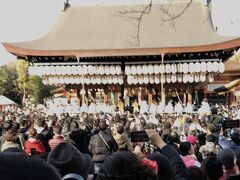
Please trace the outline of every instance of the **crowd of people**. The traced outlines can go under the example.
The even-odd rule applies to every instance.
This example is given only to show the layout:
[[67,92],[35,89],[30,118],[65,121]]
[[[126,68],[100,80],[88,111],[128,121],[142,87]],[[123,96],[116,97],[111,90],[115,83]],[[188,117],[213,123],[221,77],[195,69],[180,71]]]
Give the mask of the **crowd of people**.
[[140,105],[134,102],[131,108],[125,107],[121,101],[113,110],[106,111],[100,110],[92,104],[77,114],[70,114],[66,113],[49,115],[41,109],[17,108],[0,111],[0,180],[33,180],[64,180],[68,179],[83,180],[93,179],[102,180],[191,180],[209,180],[240,179],[240,130],[237,125],[233,127],[227,126],[226,122],[234,121],[239,123],[239,108],[215,105],[210,107],[205,99],[200,108],[196,109],[189,104],[183,109],[179,103],[173,107],[171,102],[164,108],[161,103],[154,107],[147,105],[145,101]]

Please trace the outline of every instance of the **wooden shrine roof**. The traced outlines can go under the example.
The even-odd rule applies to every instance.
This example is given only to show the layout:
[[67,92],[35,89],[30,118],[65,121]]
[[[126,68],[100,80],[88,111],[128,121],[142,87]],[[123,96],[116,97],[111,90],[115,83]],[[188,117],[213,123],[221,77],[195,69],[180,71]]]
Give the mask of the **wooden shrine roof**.
[[[186,2],[180,1],[172,4],[153,4],[150,12],[142,16],[139,32],[139,43],[137,37],[138,31],[136,17],[140,17],[142,11],[147,5],[111,6],[79,7],[70,7],[62,14],[54,28],[47,34],[43,37],[39,39],[27,42],[11,43],[3,43],[6,49],[11,53],[22,56],[32,55],[33,56],[67,56],[86,57],[109,56],[153,55],[160,55],[164,53],[199,52],[220,50],[240,47],[240,38],[236,37],[231,37],[221,36],[216,33],[212,27],[211,18],[209,14],[209,7],[205,6],[199,1],[193,1],[182,15],[181,14],[186,6]],[[169,20],[169,16],[180,15],[176,20]]]

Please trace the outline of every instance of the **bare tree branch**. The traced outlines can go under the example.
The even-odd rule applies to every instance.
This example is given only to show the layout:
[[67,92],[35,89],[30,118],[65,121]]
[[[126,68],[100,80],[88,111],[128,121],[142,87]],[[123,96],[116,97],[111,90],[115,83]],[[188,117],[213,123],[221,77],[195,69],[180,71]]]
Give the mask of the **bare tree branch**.
[[172,4],[174,0],[171,0],[169,4],[166,8],[162,5],[161,4],[160,9],[163,13],[164,14],[168,17],[166,18],[162,18],[162,20],[165,24],[165,22],[170,22],[170,23],[173,27],[175,30],[175,20],[182,16],[191,4],[192,4],[193,0],[190,0],[187,4],[186,2],[186,6],[177,14],[173,14],[169,12],[169,9]]
[[131,44],[131,45],[138,46],[140,45],[140,32],[142,20],[143,16],[147,14],[150,14],[152,6],[152,0],[150,0],[149,4],[146,6],[141,10],[137,10],[132,8],[133,9],[128,10],[124,8],[124,9],[118,11],[119,16],[127,17],[131,19],[136,21],[137,25],[136,26],[137,30],[136,35],[135,37],[132,37],[132,39],[135,39],[136,43],[134,43],[130,41],[127,42]]

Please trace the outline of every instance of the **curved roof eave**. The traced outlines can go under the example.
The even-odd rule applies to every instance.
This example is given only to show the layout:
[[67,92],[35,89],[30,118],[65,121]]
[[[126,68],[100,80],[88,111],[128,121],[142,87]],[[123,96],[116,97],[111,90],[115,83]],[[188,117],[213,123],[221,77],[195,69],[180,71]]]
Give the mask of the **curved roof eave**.
[[154,55],[171,54],[178,53],[201,52],[214,51],[221,50],[225,50],[235,48],[239,48],[240,46],[240,38],[238,38],[233,40],[219,43],[205,45],[195,46],[176,47],[146,48],[138,48],[116,49],[98,49],[76,50],[38,50],[28,49],[20,47],[15,46],[10,43],[2,43],[6,50],[11,53],[16,55],[23,56],[68,56],[85,57],[89,57],[112,56],[131,56],[150,55]]

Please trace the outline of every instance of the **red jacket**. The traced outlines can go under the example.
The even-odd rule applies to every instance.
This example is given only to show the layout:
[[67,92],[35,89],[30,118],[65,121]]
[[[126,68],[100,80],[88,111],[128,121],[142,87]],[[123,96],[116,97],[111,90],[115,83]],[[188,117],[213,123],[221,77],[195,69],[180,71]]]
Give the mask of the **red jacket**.
[[31,155],[30,152],[31,154],[31,149],[34,148],[36,149],[36,153],[39,154],[44,153],[45,151],[45,149],[41,141],[40,140],[36,140],[32,141],[27,140],[24,145],[26,154]]

